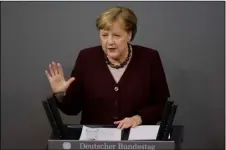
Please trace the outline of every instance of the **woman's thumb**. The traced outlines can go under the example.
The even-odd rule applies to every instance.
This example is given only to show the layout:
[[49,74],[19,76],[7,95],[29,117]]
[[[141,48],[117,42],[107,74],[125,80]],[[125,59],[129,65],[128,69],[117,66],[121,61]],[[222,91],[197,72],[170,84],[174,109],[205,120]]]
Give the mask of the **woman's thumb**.
[[69,86],[75,79],[73,76],[72,79],[71,77],[68,81]]

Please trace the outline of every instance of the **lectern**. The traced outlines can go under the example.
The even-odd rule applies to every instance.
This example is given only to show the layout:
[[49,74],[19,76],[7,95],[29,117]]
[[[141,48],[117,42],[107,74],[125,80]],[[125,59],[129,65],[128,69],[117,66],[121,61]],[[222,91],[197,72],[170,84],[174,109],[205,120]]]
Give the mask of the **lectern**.
[[[177,107],[173,103],[172,101],[168,101],[165,108],[163,115],[163,119],[160,124],[158,134],[155,140],[128,140],[129,135],[130,133],[130,129],[126,129],[122,131],[121,136],[121,141],[89,141],[79,140],[82,130],[83,125],[63,124],[61,117],[58,110],[54,98],[50,98],[42,102],[44,107],[52,129],[52,133],[49,138],[47,148],[49,150],[58,150],[63,149],[61,150],[68,149],[80,150],[88,149],[86,150],[95,149],[116,149],[121,150],[125,149],[126,150],[130,149],[139,150],[181,150],[181,144],[183,141],[183,125],[172,125],[173,119],[175,115]],[[84,125],[93,128],[116,128],[116,125]]]

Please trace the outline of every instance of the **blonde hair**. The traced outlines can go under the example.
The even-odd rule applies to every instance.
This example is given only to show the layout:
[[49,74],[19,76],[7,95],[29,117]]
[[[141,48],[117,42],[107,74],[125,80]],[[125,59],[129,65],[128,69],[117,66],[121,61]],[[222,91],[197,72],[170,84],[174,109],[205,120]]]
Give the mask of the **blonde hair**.
[[109,30],[112,25],[114,22],[119,20],[120,18],[123,21],[125,30],[128,32],[132,31],[132,34],[131,41],[133,40],[137,31],[137,18],[135,14],[131,9],[125,7],[119,6],[117,6],[106,10],[97,17],[96,22],[96,26],[98,30],[104,29]]

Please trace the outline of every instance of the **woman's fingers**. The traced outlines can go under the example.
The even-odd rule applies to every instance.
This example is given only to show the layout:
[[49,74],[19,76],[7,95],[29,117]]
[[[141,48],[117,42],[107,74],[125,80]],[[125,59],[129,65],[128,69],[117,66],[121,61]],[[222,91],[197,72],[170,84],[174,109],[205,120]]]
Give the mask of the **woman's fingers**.
[[127,118],[123,118],[125,119],[121,120],[117,128],[122,129],[127,126],[126,125],[128,122],[129,124],[129,119]]
[[60,75],[64,76],[63,68],[62,67],[60,63],[57,63],[57,65],[58,71]]
[[50,74],[51,77],[55,75],[52,64],[49,64],[49,68]]
[[47,72],[49,71],[45,71],[46,77],[47,75],[48,80],[51,80],[51,77],[49,73]]
[[53,70],[53,71],[55,74],[56,76],[58,73],[58,68],[55,62],[52,62]]
[[127,118],[123,119],[124,120],[114,122],[114,124],[120,124],[116,127],[120,129],[125,129],[131,127],[136,127],[137,125],[135,121],[133,119],[129,118]]
[[127,128],[132,127],[133,123],[132,125],[132,122],[127,122],[123,121],[119,124],[118,128],[122,129],[126,129]]
[[114,124],[118,124],[122,121],[115,121]]
[[124,121],[121,121],[117,127],[119,129],[121,129],[124,123]]
[[122,127],[121,128],[121,129],[125,129],[131,127],[133,125],[130,123],[124,123]]
[[64,76],[63,69],[60,63],[57,63],[53,62],[49,64],[49,68],[50,74],[51,77],[55,75],[59,74],[63,76]]

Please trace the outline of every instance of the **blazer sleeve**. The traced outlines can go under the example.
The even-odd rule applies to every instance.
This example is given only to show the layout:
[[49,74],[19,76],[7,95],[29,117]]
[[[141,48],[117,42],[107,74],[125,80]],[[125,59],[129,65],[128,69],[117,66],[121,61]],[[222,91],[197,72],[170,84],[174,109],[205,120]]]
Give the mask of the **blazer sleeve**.
[[63,98],[61,102],[60,103],[57,99],[56,101],[58,107],[64,114],[69,115],[77,115],[82,110],[83,94],[83,67],[84,63],[82,61],[82,51],[80,51],[77,58],[73,69],[71,73],[71,77],[75,77],[75,80],[71,83],[66,92],[66,94]]
[[156,51],[154,51],[154,57],[151,58],[151,76],[152,74],[151,81],[151,90],[150,88],[151,98],[148,106],[144,108],[139,111],[138,112],[142,119],[142,124],[155,124],[159,121],[161,121],[162,116],[165,106],[167,100],[170,96],[170,95],[167,83],[166,78],[163,67],[160,57],[159,53]]

